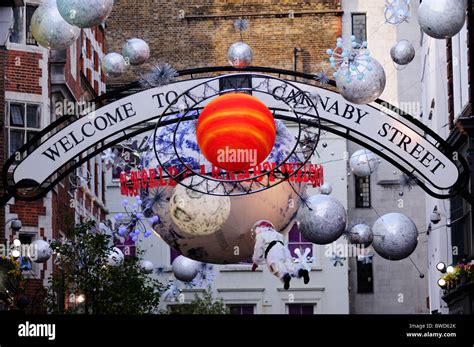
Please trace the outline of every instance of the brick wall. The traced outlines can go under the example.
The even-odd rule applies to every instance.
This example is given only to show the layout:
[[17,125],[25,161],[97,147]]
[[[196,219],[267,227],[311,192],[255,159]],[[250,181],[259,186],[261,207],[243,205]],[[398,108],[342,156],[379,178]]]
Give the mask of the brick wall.
[[[3,164],[5,161],[5,133],[4,124],[5,114],[4,116],[5,108],[5,78],[0,78],[0,165],[3,169]],[[5,209],[2,204],[0,207],[0,243],[3,243],[5,238]],[[6,52],[4,48],[0,47],[0,76],[5,76],[5,62]],[[0,194],[3,194],[3,184],[1,179],[0,182]]]
[[42,75],[42,71],[39,65],[39,61],[43,58],[40,53],[25,52],[12,50],[8,50],[7,63],[8,68],[6,72],[6,90],[9,91],[36,94],[41,94],[42,92],[40,81]]
[[28,202],[16,200],[14,205],[10,205],[10,213],[17,214],[23,225],[24,226],[38,227],[38,216],[46,216],[46,209],[43,203],[43,199],[31,202]]
[[[302,48],[298,62],[298,70],[306,72],[315,72],[319,69],[320,63],[327,60],[326,49],[334,47],[336,39],[341,33],[341,15],[339,1],[332,0],[320,1],[246,1],[242,12],[242,0],[192,1],[185,0],[169,1],[147,0],[143,1],[123,0],[116,4],[108,24],[106,35],[109,47],[108,51],[121,51],[121,47],[127,38],[138,37],[147,41],[152,51],[152,62],[167,62],[177,69],[218,65],[228,65],[227,52],[229,45],[241,39],[234,27],[234,21],[242,14],[244,18],[249,20],[250,27],[244,34],[244,39],[254,50],[254,66],[264,66],[289,69],[293,69],[293,47]],[[122,79],[108,81],[110,85],[136,79],[147,68],[146,67],[132,67]],[[185,12],[186,18],[182,20],[178,18],[180,9]],[[294,11],[295,18],[291,20],[288,16],[290,10]]]

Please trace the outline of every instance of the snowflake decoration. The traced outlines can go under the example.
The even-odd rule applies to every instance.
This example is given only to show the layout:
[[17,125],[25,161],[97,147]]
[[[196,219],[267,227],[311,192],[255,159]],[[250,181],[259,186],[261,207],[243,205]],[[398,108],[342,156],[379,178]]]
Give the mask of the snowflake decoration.
[[139,82],[142,87],[147,88],[152,88],[164,86],[169,84],[173,82],[178,75],[177,71],[168,64],[166,63],[160,63],[155,65],[154,64],[152,71],[145,74]]
[[194,279],[189,283],[193,286],[196,286],[201,288],[205,288],[209,287],[212,283],[214,279],[214,269],[213,265],[205,263],[201,263],[199,268],[198,273]]
[[116,223],[116,233],[122,237],[129,237],[132,241],[136,242],[141,234],[146,238],[150,237],[152,235],[152,231],[146,228],[145,222],[147,219],[151,226],[157,224],[160,220],[158,216],[154,215],[148,218],[145,217],[141,207],[143,203],[139,195],[135,197],[135,202],[131,207],[127,198],[122,201],[122,206],[124,207],[125,213],[119,213],[114,216]]
[[169,282],[166,290],[163,292],[162,297],[165,302],[172,302],[177,301],[179,296],[181,293],[181,282],[177,280],[169,280]]
[[385,0],[385,8],[384,12],[386,23],[396,25],[400,24],[404,22],[408,22],[410,15],[410,0]]
[[326,52],[329,56],[330,67],[337,71],[333,73],[334,79],[340,76],[345,76],[346,82],[349,83],[354,79],[363,80],[367,73],[373,70],[372,59],[369,51],[367,48],[367,42],[358,43],[355,36],[351,36],[351,42],[350,47],[344,47],[344,43],[342,38],[338,38],[336,44],[335,50],[329,49]]
[[142,153],[148,152],[150,150],[151,146],[150,142],[148,140],[148,136],[145,136],[142,140],[140,144],[138,144],[138,140],[131,141],[127,143],[121,144],[122,147],[128,150],[134,155],[139,158],[140,158]]
[[320,86],[326,85],[329,83],[330,79],[326,74],[325,71],[321,70],[321,71],[315,74],[314,77],[315,80],[318,81]]
[[241,32],[244,31],[248,30],[249,26],[249,24],[248,20],[247,20],[240,18],[234,22],[234,26],[236,30]]
[[346,259],[345,257],[341,257],[334,253],[333,253],[331,257],[331,261],[333,262],[333,266],[335,267],[339,266],[337,265],[343,266],[343,261],[347,260]]

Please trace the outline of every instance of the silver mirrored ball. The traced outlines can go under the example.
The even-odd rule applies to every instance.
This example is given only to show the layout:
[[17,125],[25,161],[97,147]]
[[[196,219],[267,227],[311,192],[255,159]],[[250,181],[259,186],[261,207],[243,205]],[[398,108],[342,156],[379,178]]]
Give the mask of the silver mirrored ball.
[[423,0],[418,9],[418,21],[423,32],[436,39],[444,39],[452,37],[459,33],[465,23],[466,17],[467,0]]
[[148,43],[141,39],[133,38],[128,40],[124,45],[122,50],[122,54],[126,62],[132,65],[140,65],[145,63],[149,60],[150,56],[150,49]]
[[413,61],[415,54],[415,49],[411,43],[407,40],[400,40],[391,48],[390,53],[392,59],[396,64],[401,65],[406,65]]
[[199,269],[201,263],[197,261],[190,259],[180,255],[174,259],[172,265],[172,269],[175,277],[179,280],[185,282],[189,282],[193,280],[197,276]]
[[66,22],[60,14],[56,5],[56,0],[46,0],[35,11],[31,19],[31,33],[39,45],[43,47],[55,50],[62,50],[67,48],[75,42],[80,34],[80,29]]
[[336,83],[337,87],[341,95],[348,101],[357,104],[367,104],[376,100],[384,91],[386,83],[386,75],[383,66],[376,60],[372,58],[370,70],[363,75],[361,79],[355,78],[348,81],[345,74],[341,71],[337,72]]
[[298,212],[297,218],[300,223],[299,228],[302,235],[309,241],[313,243],[322,245],[331,243],[336,240],[344,233],[346,226],[347,214],[343,205],[336,199],[329,195],[318,194],[310,197],[302,204]]
[[376,171],[379,165],[378,159],[373,152],[366,149],[362,149],[353,153],[350,158],[349,164],[352,171],[356,176],[361,177],[366,177],[370,175]]
[[83,28],[91,28],[104,22],[109,16],[112,11],[114,4],[114,0],[57,0],[57,7],[62,17],[70,24]]
[[237,42],[230,47],[228,51],[228,58],[229,62],[234,68],[241,69],[248,67],[252,63],[253,57],[253,51],[250,46],[243,42]]
[[353,244],[355,244],[363,246],[364,248],[368,247],[372,244],[373,240],[373,234],[371,229],[369,225],[363,224],[358,224],[354,226],[347,232],[347,234],[348,240]]
[[120,54],[114,52],[106,55],[103,57],[101,65],[102,71],[107,77],[116,78],[121,76],[124,72],[126,68],[126,62],[123,56]]
[[380,217],[374,224],[372,228],[373,234],[374,234],[373,247],[378,254],[384,258],[390,260],[399,260],[404,259],[411,255],[417,246],[418,240],[418,231],[416,225],[410,218],[403,214],[397,213],[389,213]]

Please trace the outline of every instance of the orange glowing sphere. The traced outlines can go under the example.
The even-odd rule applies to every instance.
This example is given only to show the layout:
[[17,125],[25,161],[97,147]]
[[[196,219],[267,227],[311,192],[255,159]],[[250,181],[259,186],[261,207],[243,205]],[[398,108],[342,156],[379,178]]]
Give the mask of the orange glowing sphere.
[[273,116],[268,107],[255,97],[244,93],[229,93],[218,97],[213,100],[204,108],[199,117],[196,129],[197,142],[204,157],[215,166],[228,171],[244,171],[259,164],[266,159],[271,152],[275,142],[276,134],[276,127]]

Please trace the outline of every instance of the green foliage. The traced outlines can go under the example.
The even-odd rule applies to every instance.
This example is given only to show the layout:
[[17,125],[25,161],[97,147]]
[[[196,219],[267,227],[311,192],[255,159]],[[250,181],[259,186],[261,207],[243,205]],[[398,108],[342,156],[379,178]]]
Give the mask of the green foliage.
[[229,314],[229,309],[225,305],[222,299],[214,299],[209,287],[204,294],[200,295],[195,294],[195,299],[189,304],[178,304],[171,306],[171,309],[169,309],[168,313],[173,314],[200,314],[204,315],[217,314]]
[[[87,222],[78,225],[68,234],[66,239],[56,240],[51,243],[57,268],[49,279],[50,286],[45,303],[50,312],[55,313],[115,314],[142,314],[155,312],[158,308],[162,287],[160,283],[146,275],[140,268],[139,258],[127,258],[122,266],[112,267],[107,265],[108,254],[111,250],[110,243],[110,236],[93,230],[96,222]],[[73,299],[79,296],[83,297],[85,302],[77,302]]]

